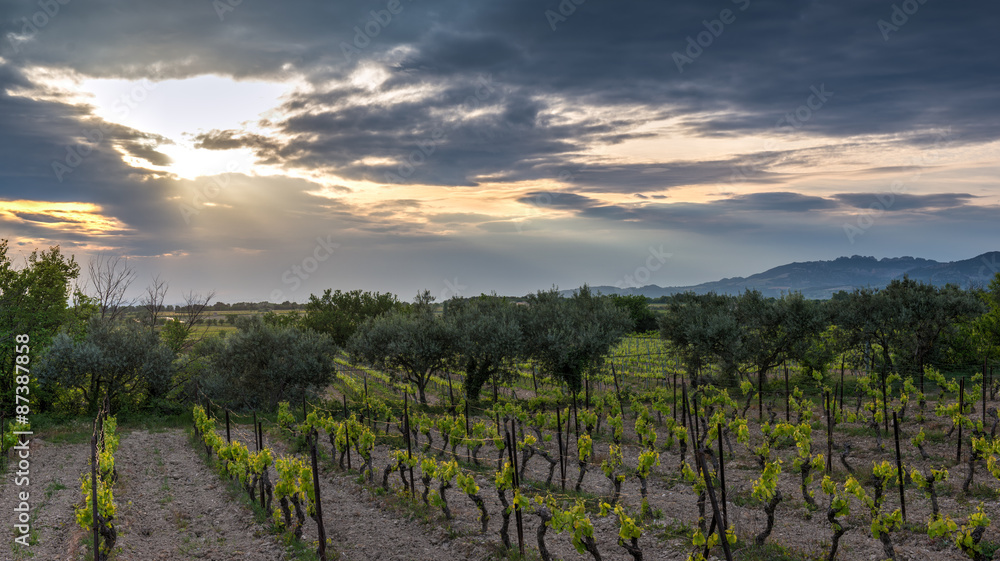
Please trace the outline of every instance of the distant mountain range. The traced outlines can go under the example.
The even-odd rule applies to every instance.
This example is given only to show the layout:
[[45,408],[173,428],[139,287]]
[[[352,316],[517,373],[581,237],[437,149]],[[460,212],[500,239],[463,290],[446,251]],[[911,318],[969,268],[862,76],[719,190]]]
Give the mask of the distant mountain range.
[[[862,287],[885,287],[891,280],[901,278],[905,275],[912,279],[940,286],[951,283],[966,288],[970,286],[986,286],[1000,269],[1000,252],[994,251],[966,260],[942,263],[932,260],[910,257],[876,259],[862,256],[843,257],[830,261],[817,261],[787,264],[747,277],[726,278],[718,281],[683,287],[663,287],[652,285],[635,288],[622,288],[611,286],[594,286],[592,290],[605,294],[639,294],[652,298],[690,291],[701,294],[711,292],[722,294],[738,294],[747,289],[756,289],[766,296],[776,296],[793,291],[801,292],[805,297],[813,299],[827,299],[840,290],[849,291]],[[562,291],[568,295],[573,291]]]

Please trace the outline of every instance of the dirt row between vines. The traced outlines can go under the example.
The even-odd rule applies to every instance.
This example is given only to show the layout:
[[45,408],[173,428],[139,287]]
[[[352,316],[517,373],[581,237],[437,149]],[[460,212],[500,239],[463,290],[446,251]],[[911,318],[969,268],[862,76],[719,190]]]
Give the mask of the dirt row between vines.
[[[173,429],[160,432],[136,431],[124,433],[115,460],[118,477],[114,490],[117,507],[117,559],[122,561],[175,560],[203,559],[210,561],[238,560],[273,561],[285,559],[282,546],[265,530],[255,524],[251,510],[231,500],[223,482],[209,469],[191,446],[184,430]],[[7,538],[0,548],[5,560],[82,561],[86,552],[81,543],[88,537],[75,521],[74,508],[83,502],[80,486],[80,476],[89,467],[90,443],[56,444],[37,438],[30,443],[31,478],[29,488],[34,540],[29,547],[14,546],[10,531],[15,519],[14,509],[18,502],[17,494],[26,488],[13,484],[14,462],[10,463],[0,493]]]

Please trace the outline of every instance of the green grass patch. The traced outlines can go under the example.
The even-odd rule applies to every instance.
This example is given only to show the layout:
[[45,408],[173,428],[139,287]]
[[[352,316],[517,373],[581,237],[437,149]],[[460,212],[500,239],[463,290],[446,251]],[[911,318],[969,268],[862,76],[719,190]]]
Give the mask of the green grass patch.
[[[925,443],[941,443],[948,442],[947,432],[943,430],[926,429],[924,430],[925,438]],[[956,402],[957,405],[957,399]]]
[[80,444],[90,442],[93,432],[93,427],[87,427],[85,428],[77,425],[68,425],[64,427],[48,429],[37,433],[38,437],[56,444]]
[[982,500],[992,500],[1000,497],[1000,492],[989,485],[984,483],[973,483],[970,487],[967,497]]
[[683,522],[677,518],[668,523],[650,525],[649,529],[649,533],[653,536],[661,540],[666,541],[677,539],[689,540],[694,531],[694,526]]
[[490,542],[487,546],[491,549],[485,559],[488,561],[538,561],[540,557],[537,551],[531,548],[526,545],[525,550],[525,554],[521,555],[518,550],[516,544],[509,550],[504,548],[502,544]]
[[761,502],[754,498],[750,490],[728,494],[727,499],[733,502],[734,505],[742,507],[754,507],[761,506]]
[[834,432],[836,434],[859,437],[875,437],[879,435],[879,430],[873,429],[867,426],[853,425],[855,426],[847,425],[846,424],[835,427]]
[[45,500],[48,501],[54,493],[56,491],[67,489],[67,486],[61,483],[61,481],[53,481],[46,487],[45,492]]
[[984,539],[980,543],[981,548],[985,559],[995,559],[995,554],[1000,548],[1000,541],[992,541]]

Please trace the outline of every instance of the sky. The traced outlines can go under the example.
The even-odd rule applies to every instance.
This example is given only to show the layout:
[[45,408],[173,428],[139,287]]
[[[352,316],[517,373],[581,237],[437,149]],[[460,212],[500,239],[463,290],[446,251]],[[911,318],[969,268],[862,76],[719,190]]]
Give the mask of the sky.
[[390,291],[407,300],[424,288],[440,299],[494,292],[517,296],[558,285],[681,286],[751,274],[790,262],[861,255],[959,260],[1000,249],[1000,140],[1000,4],[984,0],[828,1],[389,0],[309,1],[0,0],[0,238],[9,239],[14,258],[57,244],[84,265],[97,255],[126,255],[139,274],[132,290],[137,296],[155,275],[169,283],[168,302],[214,289],[218,301],[304,301],[326,289]]

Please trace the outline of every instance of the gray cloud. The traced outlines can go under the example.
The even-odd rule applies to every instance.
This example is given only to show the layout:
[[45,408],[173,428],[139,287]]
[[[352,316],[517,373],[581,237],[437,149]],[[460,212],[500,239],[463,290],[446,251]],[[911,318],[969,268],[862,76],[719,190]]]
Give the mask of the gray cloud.
[[863,193],[850,193],[833,195],[832,198],[854,208],[865,209],[877,204],[889,211],[914,211],[938,209],[947,209],[968,206],[970,202],[979,197],[968,194],[958,193],[941,193],[921,195],[900,193],[894,194],[890,192],[877,194]]
[[[244,1],[220,20],[210,2],[170,3],[141,0],[60,4],[60,13],[34,32],[22,23],[39,11],[37,3],[0,0],[0,193],[4,199],[90,202],[119,224],[103,240],[137,256],[187,255],[207,269],[220,255],[243,260],[236,269],[249,276],[263,265],[280,274],[290,253],[308,251],[315,235],[334,233],[350,248],[328,282],[373,279],[370,287],[396,286],[404,269],[424,283],[455,275],[459,257],[515,287],[542,286],[584,276],[596,256],[613,259],[627,240],[640,246],[667,231],[692,254],[723,254],[748,261],[763,254],[829,257],[860,251],[888,254],[953,251],[957,240],[996,240],[996,210],[982,197],[928,185],[929,194],[897,194],[891,210],[858,241],[866,247],[846,247],[840,228],[845,217],[870,206],[876,194],[811,195],[810,175],[832,156],[901,147],[932,148],[946,129],[953,145],[977,148],[995,140],[1000,129],[998,39],[1000,5],[982,0],[959,3],[927,2],[886,42],[875,22],[890,15],[891,3],[850,0],[834,3],[754,0],[744,12],[733,2],[586,2],[553,32],[543,12],[558,2],[426,0],[411,2],[348,60],[343,53],[384,3],[286,2],[279,6]],[[206,149],[250,148],[261,162],[297,171],[328,172],[348,180],[462,186],[487,182],[562,182],[566,190],[548,206],[532,203],[545,187],[512,198],[541,209],[540,216],[515,225],[513,220],[464,212],[439,212],[403,199],[367,206],[311,195],[324,187],[301,179],[230,174],[226,188],[187,222],[179,206],[195,199],[212,177],[188,181],[122,163],[122,152],[160,166],[170,162],[160,148],[168,139],[101,121],[89,108],[40,90],[38,69],[75,72],[90,77],[162,80],[212,74],[259,80],[303,80],[307,85],[253,129],[203,131],[196,141]],[[703,160],[665,154],[649,163],[624,163],[592,155],[602,147],[653,136],[642,125],[669,118],[681,119],[672,134],[728,139],[756,133],[774,139],[823,138],[818,148],[707,155]],[[95,239],[69,222],[60,230],[45,213],[22,212],[0,224],[4,237],[60,241],[68,247],[84,247]],[[734,194],[706,203],[669,202],[658,192],[689,186],[728,184],[743,171],[738,183],[767,192]],[[726,6],[738,17],[680,73],[673,59]],[[838,174],[842,178],[908,173],[921,167],[864,163]],[[371,91],[346,79],[369,63],[387,70],[387,80]],[[59,181],[51,164],[65,162],[72,147],[89,147],[89,154]],[[592,236],[599,239],[571,251],[553,232],[575,238]],[[833,93],[819,108],[809,102],[813,86]],[[441,225],[473,233],[463,241],[437,233]],[[629,204],[602,202],[600,194],[638,195]],[[89,142],[86,132],[104,126],[102,140]],[[49,97],[32,99],[12,93],[27,89]],[[879,135],[878,144],[862,144],[859,135]],[[778,120],[792,114],[798,126],[779,126]],[[683,237],[694,231],[713,244]],[[378,262],[393,257],[400,269]]]

